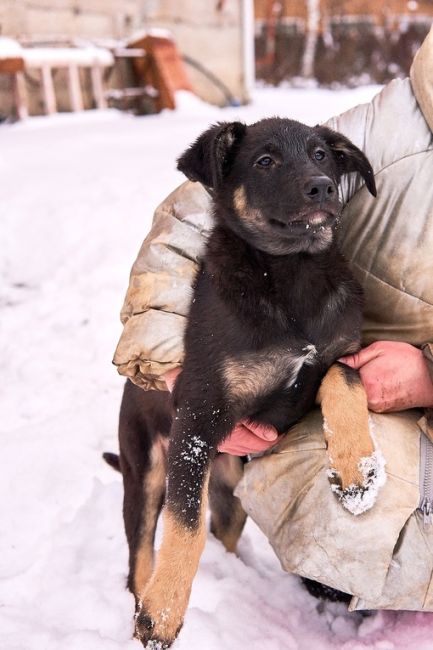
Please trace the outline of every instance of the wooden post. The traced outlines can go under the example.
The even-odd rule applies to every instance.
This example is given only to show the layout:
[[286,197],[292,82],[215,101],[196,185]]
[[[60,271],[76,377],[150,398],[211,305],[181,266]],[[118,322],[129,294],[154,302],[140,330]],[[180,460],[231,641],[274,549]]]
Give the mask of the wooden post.
[[84,109],[83,99],[80,85],[79,70],[77,64],[70,64],[68,67],[68,85],[71,108],[72,112],[81,111]]
[[22,120],[27,118],[28,116],[27,95],[26,92],[24,76],[22,72],[16,72],[12,77],[12,82],[14,99],[17,113],[18,119]]
[[51,72],[51,68],[48,64],[44,63],[41,66],[41,73],[42,87],[45,109],[47,116],[57,112],[57,107],[55,94],[52,76]]
[[94,63],[91,67],[91,74],[92,88],[95,101],[96,105],[98,109],[105,109],[107,105],[104,92],[102,74],[101,67],[98,63]]

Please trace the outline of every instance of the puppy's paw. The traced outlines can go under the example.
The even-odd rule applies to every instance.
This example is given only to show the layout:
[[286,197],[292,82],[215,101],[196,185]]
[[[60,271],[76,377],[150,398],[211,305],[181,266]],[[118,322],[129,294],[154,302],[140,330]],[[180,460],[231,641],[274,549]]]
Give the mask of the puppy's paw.
[[385,461],[380,451],[376,449],[372,455],[360,459],[357,465],[359,480],[344,486],[336,469],[331,467],[328,471],[328,476],[331,484],[331,488],[343,506],[350,512],[355,515],[361,514],[372,508],[376,501],[379,490],[384,484],[386,480]]
[[146,648],[151,639],[155,623],[145,610],[142,607],[141,602],[138,602],[136,607],[134,631],[134,638],[142,642],[143,646]]
[[135,624],[134,637],[140,641],[146,650],[165,650],[171,646],[175,640],[183,624],[180,624],[174,632],[170,634],[168,628],[170,628],[169,621],[169,613],[164,610],[160,612],[158,616],[151,616],[142,603],[139,603],[135,617]]

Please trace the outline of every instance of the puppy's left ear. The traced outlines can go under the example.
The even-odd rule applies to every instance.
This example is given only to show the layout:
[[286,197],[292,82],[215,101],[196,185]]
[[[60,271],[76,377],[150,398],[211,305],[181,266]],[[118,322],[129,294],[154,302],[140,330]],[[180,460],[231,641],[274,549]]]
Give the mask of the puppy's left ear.
[[356,171],[360,173],[363,178],[370,193],[376,198],[377,192],[375,183],[373,170],[369,161],[362,151],[355,146],[350,140],[341,134],[323,126],[317,126],[315,129],[316,133],[325,141],[334,154],[340,175],[347,173]]

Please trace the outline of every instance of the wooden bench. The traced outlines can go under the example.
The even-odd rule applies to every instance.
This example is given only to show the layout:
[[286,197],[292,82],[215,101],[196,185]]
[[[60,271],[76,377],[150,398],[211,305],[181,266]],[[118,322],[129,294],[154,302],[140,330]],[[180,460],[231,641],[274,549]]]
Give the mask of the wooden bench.
[[106,104],[103,80],[103,71],[114,64],[114,58],[109,51],[101,48],[87,47],[89,48],[23,48],[23,56],[26,70],[38,70],[40,74],[45,112],[48,115],[58,112],[52,74],[53,69],[66,69],[67,73],[70,108],[72,112],[84,110],[84,105],[79,76],[79,68],[90,68],[92,91],[96,107],[100,109],[106,108]]
[[84,105],[79,74],[80,67],[90,69],[92,91],[96,107],[102,109],[107,107],[103,79],[104,71],[114,65],[114,58],[110,51],[102,48],[90,47],[81,48],[63,47],[51,47],[19,48],[17,43],[17,53],[0,49],[0,74],[5,74],[11,77],[15,108],[19,119],[23,119],[28,116],[28,105],[24,75],[25,71],[37,72],[40,76],[45,114],[50,115],[57,112],[57,104],[52,74],[54,69],[66,69],[67,75],[70,110],[74,112],[84,110]]

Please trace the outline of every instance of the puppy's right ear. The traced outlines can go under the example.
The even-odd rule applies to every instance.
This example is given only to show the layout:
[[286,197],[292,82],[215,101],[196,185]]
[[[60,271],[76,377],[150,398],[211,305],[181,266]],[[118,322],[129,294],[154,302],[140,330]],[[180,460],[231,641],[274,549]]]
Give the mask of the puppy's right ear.
[[216,189],[228,171],[233,161],[241,141],[246,131],[246,125],[240,122],[225,123],[217,123],[199,136],[199,137],[178,159],[177,168],[186,175],[189,180],[199,182],[212,189]]
[[336,132],[325,126],[316,126],[315,131],[326,143],[330,148],[334,155],[340,175],[355,171],[360,173],[363,178],[370,193],[375,197],[377,196],[374,174],[371,164],[363,152],[359,149],[347,138],[340,133]]

